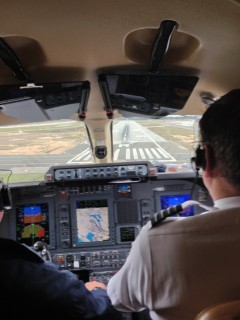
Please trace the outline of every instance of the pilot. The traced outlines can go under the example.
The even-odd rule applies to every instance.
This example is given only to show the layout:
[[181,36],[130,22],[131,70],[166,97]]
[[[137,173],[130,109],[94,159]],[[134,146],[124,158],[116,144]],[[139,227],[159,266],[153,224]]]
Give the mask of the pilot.
[[136,312],[148,309],[153,320],[174,320],[178,319],[193,320],[197,314],[208,306],[222,302],[240,298],[240,279],[239,275],[240,265],[240,89],[234,89],[211,104],[203,115],[199,123],[201,139],[196,161],[201,170],[203,181],[211,196],[214,204],[214,210],[190,217],[169,217],[164,220],[158,214],[159,222],[149,221],[142,229],[133,244],[124,266],[109,280],[107,291],[113,305],[118,310],[129,312]]
[[[68,270],[58,270],[57,266],[49,261],[45,261],[37,253],[26,246],[9,239],[0,238],[0,306],[2,317],[13,320],[18,319],[43,319],[51,316],[55,319],[61,320],[82,319],[94,320],[103,319],[121,319],[121,314],[112,307],[106,292],[106,287],[103,283],[95,281],[85,283],[77,278],[77,276]],[[2,209],[0,212],[0,222],[3,217]]]

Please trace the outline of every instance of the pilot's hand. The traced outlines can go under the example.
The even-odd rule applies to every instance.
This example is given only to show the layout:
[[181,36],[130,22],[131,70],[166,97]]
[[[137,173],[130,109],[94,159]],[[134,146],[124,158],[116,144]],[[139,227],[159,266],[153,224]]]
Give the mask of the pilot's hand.
[[86,288],[90,291],[100,289],[105,289],[105,291],[107,287],[106,286],[104,283],[96,281],[89,281],[91,282],[86,282],[85,284]]

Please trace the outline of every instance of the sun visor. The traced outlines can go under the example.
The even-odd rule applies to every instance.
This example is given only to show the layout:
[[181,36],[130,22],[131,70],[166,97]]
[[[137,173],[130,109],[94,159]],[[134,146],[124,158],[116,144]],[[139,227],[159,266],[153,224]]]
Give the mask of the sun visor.
[[127,70],[111,71],[100,73],[98,79],[105,106],[106,111],[110,112],[115,110],[127,112],[128,115],[136,116],[137,114],[146,116],[159,117],[165,116],[176,112],[182,109],[185,105],[198,81],[198,77],[195,75],[184,75],[157,73],[153,74],[138,70]]
[[26,122],[63,119],[67,119],[77,112],[80,119],[84,119],[86,115],[88,98],[90,93],[90,81],[80,81],[78,82],[44,83],[29,83],[26,85],[0,85],[0,108],[2,113],[8,116],[21,119]]

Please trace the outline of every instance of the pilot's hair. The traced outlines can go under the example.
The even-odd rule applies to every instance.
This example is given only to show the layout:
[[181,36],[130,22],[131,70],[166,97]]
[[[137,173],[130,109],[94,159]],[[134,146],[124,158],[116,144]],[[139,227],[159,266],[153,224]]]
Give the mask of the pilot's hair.
[[212,166],[217,166],[220,170],[223,177],[236,188],[240,190],[240,89],[233,89],[211,104],[202,117],[199,123],[201,137],[202,139],[202,144],[208,145],[211,152],[210,157],[212,162]]

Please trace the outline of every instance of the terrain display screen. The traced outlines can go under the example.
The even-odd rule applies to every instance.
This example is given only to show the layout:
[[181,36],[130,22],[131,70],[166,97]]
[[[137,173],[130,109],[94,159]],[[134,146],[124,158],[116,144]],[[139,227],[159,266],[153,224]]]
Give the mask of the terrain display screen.
[[16,206],[16,240],[21,243],[27,244],[27,245],[31,246],[37,241],[42,241],[49,245],[49,208],[48,203],[37,203],[33,204],[29,204],[21,205]]
[[99,242],[108,241],[110,238],[109,224],[109,220],[108,199],[99,199],[95,200],[90,199],[86,200],[76,200],[76,213],[77,235],[77,243],[95,242]]

